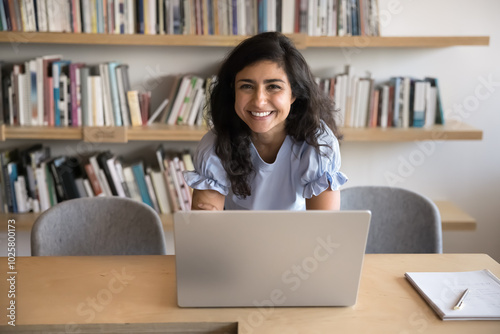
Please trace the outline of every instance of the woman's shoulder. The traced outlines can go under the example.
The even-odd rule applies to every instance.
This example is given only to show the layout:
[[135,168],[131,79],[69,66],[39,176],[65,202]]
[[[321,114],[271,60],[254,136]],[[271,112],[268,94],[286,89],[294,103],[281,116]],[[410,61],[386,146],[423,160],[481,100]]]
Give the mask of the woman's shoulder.
[[338,141],[332,130],[328,126],[326,123],[322,122],[320,127],[317,130],[316,135],[318,142],[320,146],[326,145],[333,148],[334,145],[338,143]]
[[215,154],[215,152],[216,134],[211,130],[209,130],[202,138],[199,142],[198,145],[197,150],[199,153],[206,154]]
[[319,128],[315,131],[316,140],[318,145],[318,149],[305,141],[299,142],[295,142],[294,146],[294,150],[299,156],[304,157],[305,155],[310,156],[332,156],[339,148],[338,140],[337,139],[333,132],[326,124],[322,122]]

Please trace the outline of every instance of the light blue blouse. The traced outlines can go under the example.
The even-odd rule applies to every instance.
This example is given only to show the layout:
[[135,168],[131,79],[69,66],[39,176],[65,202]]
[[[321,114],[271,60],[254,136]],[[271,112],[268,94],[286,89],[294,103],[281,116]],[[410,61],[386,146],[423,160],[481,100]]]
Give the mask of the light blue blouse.
[[252,162],[255,168],[255,173],[250,179],[251,195],[242,200],[233,194],[229,180],[219,158],[215,153],[214,148],[216,138],[214,133],[208,132],[202,139],[193,158],[195,170],[184,172],[184,177],[188,185],[194,189],[203,190],[215,190],[225,196],[225,210],[305,210],[305,199],[318,195],[328,188],[336,190],[347,181],[347,177],[339,171],[341,160],[338,141],[329,128],[319,135],[318,142],[328,146],[320,146],[321,154],[313,147],[305,142],[296,142],[288,135],[284,141],[277,155],[275,162],[269,164],[262,160],[253,144],[250,149]]

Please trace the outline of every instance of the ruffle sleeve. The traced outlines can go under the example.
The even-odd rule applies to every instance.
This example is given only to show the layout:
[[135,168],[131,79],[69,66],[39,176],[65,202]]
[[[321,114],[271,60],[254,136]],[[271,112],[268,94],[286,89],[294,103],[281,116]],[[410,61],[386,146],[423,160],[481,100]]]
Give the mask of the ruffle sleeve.
[[329,188],[332,190],[337,190],[349,180],[344,173],[340,172],[341,158],[338,140],[330,130],[326,129],[318,138],[318,142],[321,144],[320,149],[321,154],[317,150],[310,146],[305,150],[301,156],[301,169],[303,172],[301,182],[304,187],[303,194],[304,198],[308,199],[318,195]]
[[216,155],[214,150],[215,136],[212,132],[208,132],[200,141],[193,158],[193,162],[195,170],[189,171],[184,171],[183,175],[186,182],[191,188],[199,190],[214,190],[225,196],[227,196],[229,192],[229,182],[226,173],[218,156]]

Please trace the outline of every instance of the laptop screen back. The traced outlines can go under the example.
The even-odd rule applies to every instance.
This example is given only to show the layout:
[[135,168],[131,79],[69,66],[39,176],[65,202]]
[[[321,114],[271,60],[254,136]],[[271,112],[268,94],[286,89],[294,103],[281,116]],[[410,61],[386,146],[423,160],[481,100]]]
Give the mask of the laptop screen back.
[[264,305],[276,307],[285,306],[349,306],[355,304],[357,296],[370,219],[370,211],[193,211],[174,213],[174,231],[178,303],[182,307],[258,307]]

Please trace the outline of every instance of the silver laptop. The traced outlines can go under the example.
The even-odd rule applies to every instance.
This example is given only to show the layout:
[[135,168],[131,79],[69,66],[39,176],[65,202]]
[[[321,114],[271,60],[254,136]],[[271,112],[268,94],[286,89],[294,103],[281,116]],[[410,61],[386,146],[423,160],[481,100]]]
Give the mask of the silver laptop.
[[192,211],[174,213],[174,231],[178,306],[183,307],[258,307],[307,306],[350,306],[356,303],[371,213],[367,211]]

